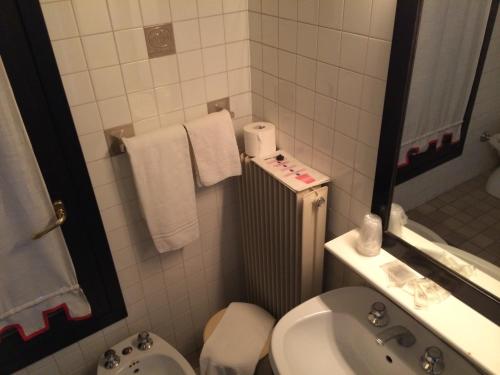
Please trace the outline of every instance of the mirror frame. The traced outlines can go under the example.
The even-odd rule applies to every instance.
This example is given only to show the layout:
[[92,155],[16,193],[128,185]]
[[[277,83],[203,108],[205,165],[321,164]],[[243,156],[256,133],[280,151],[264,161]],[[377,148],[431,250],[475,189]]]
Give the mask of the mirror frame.
[[421,13],[424,0],[398,0],[397,4],[384,105],[379,145],[371,211],[381,217],[383,222],[384,236],[383,248],[427,278],[431,279],[450,292],[457,298],[497,324],[500,324],[500,299],[457,273],[449,269],[415,247],[387,231],[390,211],[395,186],[400,183],[461,155],[463,151],[467,130],[474,104],[494,25],[498,10],[500,0],[492,0],[488,21],[474,81],[466,112],[460,141],[456,147],[448,147],[437,159],[398,177],[398,160],[409,93]]

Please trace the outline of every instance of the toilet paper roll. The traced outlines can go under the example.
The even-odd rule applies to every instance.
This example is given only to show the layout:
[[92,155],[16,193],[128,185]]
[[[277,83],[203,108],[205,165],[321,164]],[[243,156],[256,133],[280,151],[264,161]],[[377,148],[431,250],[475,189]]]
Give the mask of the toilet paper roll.
[[245,152],[248,156],[255,157],[264,157],[271,156],[276,150],[276,146],[275,127],[272,123],[264,122],[255,122],[244,126],[244,136]]

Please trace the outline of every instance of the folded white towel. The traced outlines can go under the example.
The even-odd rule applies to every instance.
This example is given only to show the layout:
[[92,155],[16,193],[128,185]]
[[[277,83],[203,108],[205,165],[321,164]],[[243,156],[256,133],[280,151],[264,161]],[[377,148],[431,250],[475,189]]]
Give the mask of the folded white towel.
[[185,124],[192,147],[195,159],[199,186],[210,186],[229,177],[234,176],[241,175],[241,165],[239,153],[232,122],[229,112],[227,110],[223,110],[192,121]]
[[212,334],[205,343],[200,356],[200,375],[253,375],[260,355],[275,323],[275,319],[268,312],[256,305],[245,303],[231,303],[226,310],[221,320]]
[[132,167],[135,181],[146,222],[156,248],[160,253],[181,248],[200,237],[195,198],[195,192],[188,140],[185,130],[181,125],[173,125],[163,129],[123,140],[126,146]]

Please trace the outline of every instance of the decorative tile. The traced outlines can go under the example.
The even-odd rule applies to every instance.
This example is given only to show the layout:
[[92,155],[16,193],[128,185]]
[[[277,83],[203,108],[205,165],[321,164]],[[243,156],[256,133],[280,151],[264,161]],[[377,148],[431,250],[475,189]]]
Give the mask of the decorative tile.
[[144,28],[144,32],[146,40],[146,44],[149,58],[152,58],[175,54],[176,51],[175,42],[172,24],[170,22],[165,24],[156,26],[149,26]]

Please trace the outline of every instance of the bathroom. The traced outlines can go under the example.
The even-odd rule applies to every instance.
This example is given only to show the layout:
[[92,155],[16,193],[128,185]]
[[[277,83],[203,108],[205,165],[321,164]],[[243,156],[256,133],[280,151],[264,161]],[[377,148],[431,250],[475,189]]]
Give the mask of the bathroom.
[[[319,259],[308,297],[352,287],[369,302],[363,323],[372,303],[383,300],[392,310],[390,317],[416,334],[420,323],[434,344],[444,351],[448,372],[465,361],[476,373],[500,373],[500,364],[481,341],[500,347],[497,267],[500,256],[498,202],[485,188],[500,189],[491,176],[500,159],[494,147],[495,134],[500,133],[500,85],[498,0],[480,0],[481,7],[464,10],[480,20],[470,59],[468,106],[461,108],[464,128],[457,132],[457,145],[436,165],[426,160],[399,185],[397,178],[404,115],[411,112],[411,70],[419,26],[427,3],[436,6],[436,0],[3,0],[0,15],[1,138],[28,139],[22,146],[30,152],[15,159],[2,151],[2,161],[25,163],[33,185],[26,190],[12,162],[2,163],[2,215],[0,255],[13,260],[0,266],[0,307],[0,374],[88,375],[106,373],[104,353],[114,347],[124,366],[129,360],[118,344],[144,331],[152,334],[154,351],[164,341],[173,357],[188,368],[183,374],[199,370],[208,327],[215,317],[232,302],[254,302],[260,293],[252,294],[252,269],[258,262],[248,255],[250,231],[260,228],[252,215],[246,215],[261,192],[255,183],[244,184],[247,168],[200,188],[196,167],[189,184],[173,183],[167,175],[157,177],[179,200],[167,202],[178,206],[169,216],[185,215],[184,197],[189,195],[200,232],[182,247],[162,252],[152,238],[148,212],[160,210],[147,200],[138,177],[142,169],[134,163],[134,139],[159,140],[155,135],[222,115],[232,124],[233,151],[249,153],[244,126],[257,122],[275,125],[271,146],[296,161],[320,182],[313,205],[318,212],[312,258]],[[414,223],[427,214],[431,219],[421,222],[461,251],[472,249],[479,258],[483,252],[451,237],[471,221],[439,235],[435,213],[426,203],[475,178],[476,195],[492,205],[486,210],[495,221],[482,228],[493,242],[484,242],[486,266],[469,256],[459,258],[472,263],[472,279],[427,254],[438,243],[408,224],[403,231],[394,224],[390,203],[398,203]],[[382,217],[384,256],[399,259],[452,293],[443,303],[417,310],[393,289],[376,282],[366,262],[380,258],[351,257],[334,249],[347,246],[370,212]],[[62,273],[81,286],[92,312],[81,304],[81,319],[69,319],[69,312],[43,310],[44,326],[31,336],[14,327],[7,314],[26,283],[39,287],[52,274],[43,257],[54,257],[54,252],[67,261]],[[489,333],[472,348],[448,331],[441,315],[427,312],[444,307],[465,310],[455,323],[464,325],[464,318],[477,319],[477,331]],[[7,235],[40,230],[53,219],[54,210],[61,225],[49,234],[64,245],[56,252],[42,245],[43,239],[13,245]],[[373,337],[375,357],[388,347],[392,354],[383,353],[383,366],[399,366],[398,361],[407,362],[395,342],[377,346]],[[257,371],[287,374],[271,344]],[[44,212],[34,215],[36,202],[21,204],[22,194],[45,192]],[[418,367],[427,336],[419,336],[411,352]],[[194,136],[189,129],[188,155],[180,161],[196,164]],[[403,368],[379,367],[378,373],[420,373],[409,365]],[[280,258],[265,269],[264,275],[280,274]],[[337,373],[368,373],[353,365]],[[220,138],[214,129],[207,144],[216,144]],[[24,254],[16,257],[12,246],[24,246]],[[283,317],[272,336],[279,341]],[[27,257],[32,246],[42,255]],[[274,314],[277,322],[290,309]],[[142,353],[132,342],[132,356]],[[459,0],[462,11],[471,0]],[[261,219],[268,224],[281,215]],[[400,245],[410,242],[405,254]],[[485,355],[464,355],[479,350]],[[292,307],[310,299],[302,297]],[[313,370],[294,373],[321,373]]]

